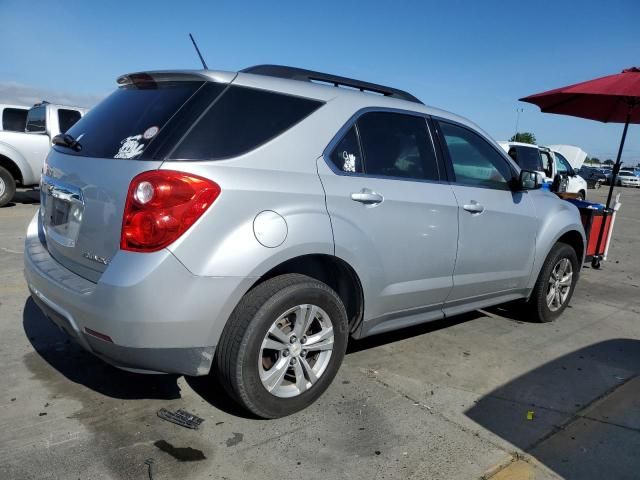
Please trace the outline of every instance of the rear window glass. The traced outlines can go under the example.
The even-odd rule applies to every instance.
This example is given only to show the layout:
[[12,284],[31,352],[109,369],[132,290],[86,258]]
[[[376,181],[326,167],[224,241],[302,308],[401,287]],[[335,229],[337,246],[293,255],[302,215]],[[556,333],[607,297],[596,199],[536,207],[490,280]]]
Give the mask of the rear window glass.
[[28,109],[4,108],[2,115],[2,126],[3,130],[10,131],[15,131],[24,132],[26,124]]
[[81,144],[81,150],[77,153],[59,145],[54,147],[67,153],[90,157],[131,159],[140,157],[162,128],[204,82],[162,82],[141,88],[131,85],[121,87],[92,109],[67,131]]
[[81,117],[80,111],[75,110],[63,109],[59,109],[58,114],[59,128],[61,133],[66,133]]
[[222,159],[240,155],[251,150],[281,134],[320,107],[323,102],[284,94],[238,86],[230,86],[225,92],[211,107],[178,145],[169,156],[174,159],[203,160]]

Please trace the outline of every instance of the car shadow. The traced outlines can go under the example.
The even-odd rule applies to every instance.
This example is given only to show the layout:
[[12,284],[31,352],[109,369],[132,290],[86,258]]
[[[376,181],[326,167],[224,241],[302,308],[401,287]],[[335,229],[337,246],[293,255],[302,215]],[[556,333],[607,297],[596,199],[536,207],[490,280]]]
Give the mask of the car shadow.
[[39,189],[17,189],[11,201],[2,207],[1,208],[7,208],[15,206],[19,203],[20,204],[27,204],[25,205],[40,203],[40,193]]
[[26,335],[37,354],[52,367],[71,381],[84,386],[109,397],[120,399],[175,399],[181,397],[176,375],[149,375],[132,373],[117,369],[84,350],[45,316],[30,297],[25,304],[23,312],[23,327]]
[[347,355],[369,349],[401,341],[410,338],[430,333],[480,318],[484,315],[480,311],[475,311],[469,313],[416,325],[363,338],[359,340],[353,339],[350,340],[347,348]]
[[632,339],[613,339],[584,347],[548,362],[510,381],[484,396],[465,412],[470,419],[532,456],[565,479],[637,478],[640,467],[640,458],[636,455],[640,448],[640,357],[640,341]]

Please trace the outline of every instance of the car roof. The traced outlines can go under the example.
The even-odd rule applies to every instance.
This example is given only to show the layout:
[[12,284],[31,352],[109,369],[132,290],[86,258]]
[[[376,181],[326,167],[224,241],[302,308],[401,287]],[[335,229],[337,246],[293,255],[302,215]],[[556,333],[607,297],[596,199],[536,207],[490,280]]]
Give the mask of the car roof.
[[8,104],[0,104],[0,109],[11,108],[27,110],[28,110],[32,107],[22,105]]
[[289,78],[240,71],[236,72],[219,70],[160,70],[129,73],[121,76],[117,80],[118,85],[124,85],[133,81],[136,76],[148,76],[154,81],[177,80],[204,80],[225,83],[232,83],[236,85],[265,89],[282,93],[316,99],[325,102],[338,100],[348,103],[356,111],[367,108],[386,108],[424,114],[451,120],[471,128],[483,134],[486,138],[495,143],[494,139],[478,125],[466,118],[445,110],[400,98],[362,91],[354,88],[346,88]]

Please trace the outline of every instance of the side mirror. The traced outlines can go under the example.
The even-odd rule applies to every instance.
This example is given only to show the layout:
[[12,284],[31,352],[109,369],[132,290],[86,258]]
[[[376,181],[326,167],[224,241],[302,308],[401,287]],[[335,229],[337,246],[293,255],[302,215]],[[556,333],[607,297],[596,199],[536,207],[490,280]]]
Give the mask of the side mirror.
[[517,186],[519,190],[532,190],[541,188],[543,181],[541,174],[535,171],[525,170],[521,170],[519,177]]

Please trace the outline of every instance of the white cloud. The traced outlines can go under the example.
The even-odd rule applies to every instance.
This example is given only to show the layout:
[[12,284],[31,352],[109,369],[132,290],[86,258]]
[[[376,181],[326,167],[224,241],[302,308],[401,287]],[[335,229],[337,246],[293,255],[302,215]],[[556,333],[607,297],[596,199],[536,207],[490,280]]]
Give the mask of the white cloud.
[[34,87],[15,82],[0,81],[0,103],[4,103],[20,105],[31,106],[44,100],[54,103],[90,108],[104,98],[107,94],[97,95],[92,95],[76,94],[68,92],[61,92]]

